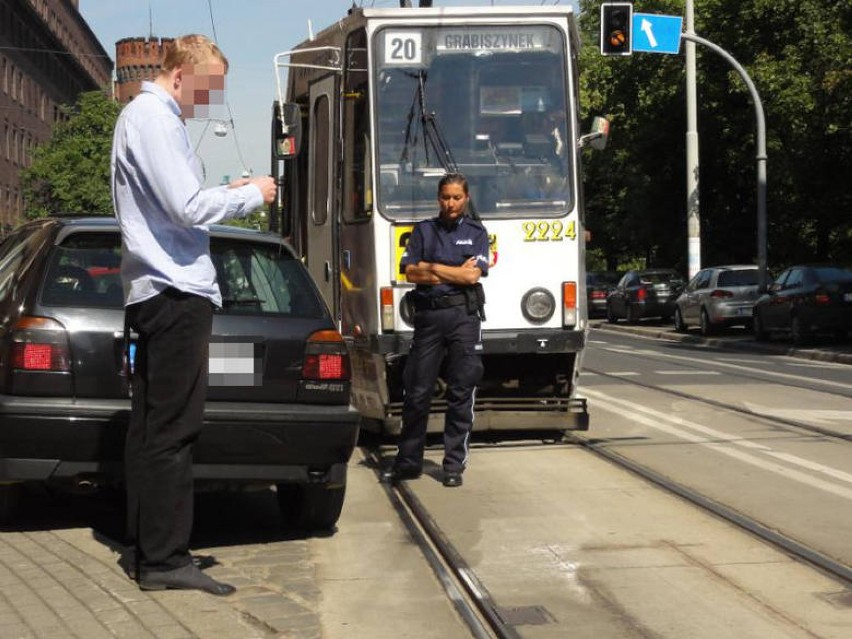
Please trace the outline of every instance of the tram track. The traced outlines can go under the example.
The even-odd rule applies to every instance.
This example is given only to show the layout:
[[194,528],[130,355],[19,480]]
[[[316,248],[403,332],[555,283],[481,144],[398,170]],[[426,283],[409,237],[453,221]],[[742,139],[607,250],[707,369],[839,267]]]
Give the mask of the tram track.
[[704,495],[697,491],[671,479],[608,448],[600,442],[570,432],[565,435],[564,442],[576,445],[593,454],[650,482],[668,492],[676,495],[774,546],[796,559],[815,567],[823,573],[835,579],[848,588],[852,585],[852,568],[765,525],[759,521]]
[[[476,639],[521,639],[516,630],[503,619],[497,606],[486,588],[479,580],[406,482],[394,484],[382,484],[386,494],[394,509],[436,576],[456,610]],[[381,459],[377,449],[364,446],[361,452],[378,473],[381,467]]]
[[783,427],[792,428],[847,442],[852,442],[852,435],[838,432],[830,429],[789,419],[774,415],[765,414],[717,400],[711,399],[683,391],[663,387],[638,380],[608,373],[601,370],[585,367],[584,372],[592,373],[598,376],[615,380],[683,399],[692,401],[739,414],[764,420],[774,425],[779,425]]

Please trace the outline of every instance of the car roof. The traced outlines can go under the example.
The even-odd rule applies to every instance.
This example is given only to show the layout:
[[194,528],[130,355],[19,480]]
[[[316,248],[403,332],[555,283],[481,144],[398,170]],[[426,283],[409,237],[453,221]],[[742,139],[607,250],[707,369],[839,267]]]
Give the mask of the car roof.
[[[118,232],[119,228],[117,217],[104,215],[102,216],[79,216],[69,217],[59,216],[31,221],[32,225],[45,224],[56,224],[59,228],[55,242],[59,245],[70,233],[83,230],[94,231],[113,231]],[[218,224],[208,226],[210,237],[218,237],[231,238],[240,237],[255,241],[277,244],[287,244],[281,236],[272,232]]]

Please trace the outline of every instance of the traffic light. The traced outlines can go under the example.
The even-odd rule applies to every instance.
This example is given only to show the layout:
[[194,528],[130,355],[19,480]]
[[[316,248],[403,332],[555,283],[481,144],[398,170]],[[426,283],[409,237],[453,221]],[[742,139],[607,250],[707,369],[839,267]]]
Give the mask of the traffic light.
[[601,55],[630,55],[632,51],[631,32],[633,8],[632,2],[614,2],[612,3],[602,3],[601,8]]

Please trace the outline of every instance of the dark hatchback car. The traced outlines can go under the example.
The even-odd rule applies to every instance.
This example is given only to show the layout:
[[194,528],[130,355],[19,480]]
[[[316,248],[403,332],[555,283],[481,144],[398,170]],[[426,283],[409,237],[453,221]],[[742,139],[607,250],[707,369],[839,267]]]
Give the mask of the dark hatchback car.
[[800,265],[788,268],[770,285],[769,290],[756,301],[753,310],[753,329],[756,340],[766,340],[775,335],[789,336],[795,344],[807,344],[814,336],[828,334],[839,340],[845,339],[852,331],[852,268],[839,265]]
[[[224,303],[215,313],[209,356],[209,387],[202,432],[194,451],[194,468],[198,488],[245,488],[276,485],[280,508],[296,525],[309,529],[331,529],[338,519],[344,502],[347,464],[358,438],[359,416],[350,406],[349,358],[346,347],[303,264],[278,236],[217,225],[210,229],[211,251]],[[74,489],[116,484],[121,481],[124,439],[130,410],[127,368],[134,357],[133,334],[125,348],[123,297],[120,276],[121,235],[114,218],[41,219],[21,226],[0,244],[0,516],[11,517],[22,483],[39,482]]]
[[609,271],[588,271],[586,275],[586,286],[588,317],[602,317],[606,315],[606,309],[607,305],[606,300],[608,295],[615,287],[621,277],[621,273]]
[[671,269],[628,270],[606,298],[606,315],[609,322],[614,323],[623,318],[633,324],[644,318],[659,317],[666,321],[671,319],[675,310],[675,301],[684,287],[684,281],[678,273]]

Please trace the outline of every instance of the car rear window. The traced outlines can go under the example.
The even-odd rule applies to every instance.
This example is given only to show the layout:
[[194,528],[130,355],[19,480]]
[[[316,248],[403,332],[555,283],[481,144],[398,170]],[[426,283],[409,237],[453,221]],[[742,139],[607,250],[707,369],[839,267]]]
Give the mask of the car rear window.
[[123,308],[123,293],[120,275],[121,247],[119,234],[86,232],[72,234],[54,249],[43,284],[41,302],[48,306],[82,306],[102,308]]
[[852,281],[852,270],[840,267],[820,267],[814,269],[818,280],[823,283],[832,282],[843,282]]
[[718,286],[722,287],[745,286],[757,286],[759,283],[759,274],[757,269],[748,269],[746,270],[730,270],[720,272],[718,279]]
[[642,284],[655,284],[679,282],[680,278],[676,273],[670,272],[648,272],[646,273],[640,273],[640,279]]
[[215,266],[223,300],[222,314],[285,314],[293,317],[308,318],[321,318],[326,312],[304,266],[285,249],[279,245],[213,238],[211,242],[211,255]]

